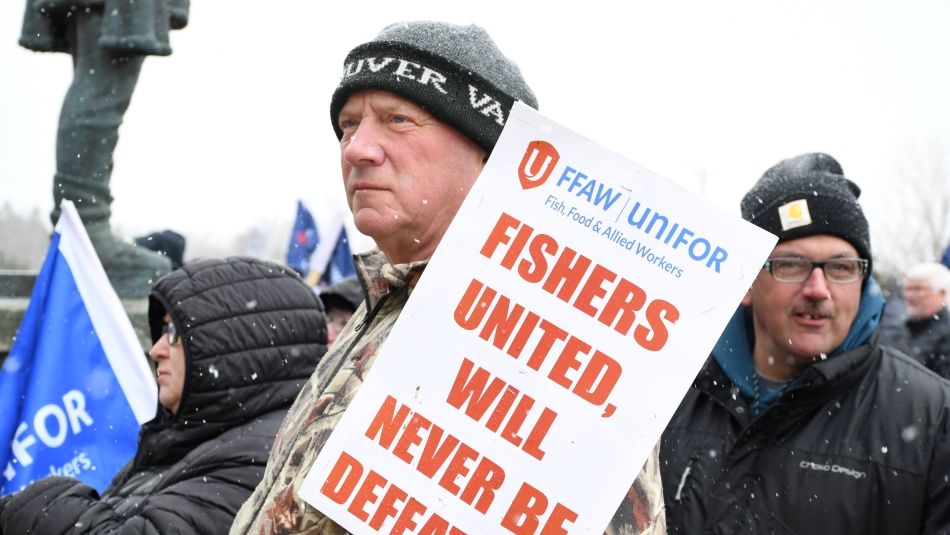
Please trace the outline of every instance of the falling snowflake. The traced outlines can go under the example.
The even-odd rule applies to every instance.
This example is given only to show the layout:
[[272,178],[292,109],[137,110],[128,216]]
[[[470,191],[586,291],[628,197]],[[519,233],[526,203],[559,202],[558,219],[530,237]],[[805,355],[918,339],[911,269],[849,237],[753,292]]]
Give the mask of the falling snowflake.
[[914,440],[918,437],[919,432],[916,426],[912,425],[906,427],[902,429],[901,434],[901,438],[906,442],[910,442]]

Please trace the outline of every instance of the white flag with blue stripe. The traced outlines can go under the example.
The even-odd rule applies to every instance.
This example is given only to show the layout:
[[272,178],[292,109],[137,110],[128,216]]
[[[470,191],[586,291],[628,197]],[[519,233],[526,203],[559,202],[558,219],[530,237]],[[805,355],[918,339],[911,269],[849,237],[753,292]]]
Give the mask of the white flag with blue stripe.
[[62,475],[76,478],[101,491],[107,486],[116,472],[134,455],[139,427],[154,417],[157,406],[157,385],[132,326],[108,279],[71,201],[63,201],[61,215],[52,238],[50,248],[33,288],[31,299],[12,347],[0,371],[0,484],[0,494],[12,493],[45,476]]

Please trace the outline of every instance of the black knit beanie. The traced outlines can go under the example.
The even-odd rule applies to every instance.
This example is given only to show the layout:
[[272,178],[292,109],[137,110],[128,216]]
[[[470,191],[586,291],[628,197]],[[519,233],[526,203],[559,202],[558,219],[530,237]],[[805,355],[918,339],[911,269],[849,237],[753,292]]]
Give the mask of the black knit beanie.
[[517,65],[504,56],[484,29],[475,25],[461,26],[440,22],[422,21],[391,24],[383,29],[374,40],[358,46],[347,55],[341,80],[331,99],[330,113],[332,124],[338,138],[343,137],[338,122],[339,113],[350,95],[359,91],[372,89],[389,91],[413,102],[456,129],[490,153],[500,135],[514,102],[519,100],[536,109],[538,105],[534,94],[523,78]]
[[809,153],[781,161],[767,171],[741,201],[741,212],[744,219],[778,236],[779,242],[814,235],[823,234],[836,236],[852,244],[862,258],[868,260],[868,273],[871,273],[871,253],[868,223],[857,200],[861,189],[852,181],[844,177],[841,165],[831,156],[821,153]]

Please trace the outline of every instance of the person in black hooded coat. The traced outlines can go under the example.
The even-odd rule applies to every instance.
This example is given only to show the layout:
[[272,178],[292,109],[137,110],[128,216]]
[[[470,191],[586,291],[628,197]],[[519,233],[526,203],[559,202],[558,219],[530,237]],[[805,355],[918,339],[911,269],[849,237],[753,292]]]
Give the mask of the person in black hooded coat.
[[[168,533],[226,533],[239,509],[261,479],[275,434],[288,409],[326,350],[326,320],[320,300],[291,269],[247,257],[192,262],[160,279],[152,288],[149,300],[149,319],[153,346],[149,354],[158,364],[160,406],[156,417],[141,428],[136,455],[117,475],[102,495],[80,481],[65,477],[48,477],[7,498],[0,516],[0,534]],[[180,373],[171,372],[169,353],[182,352]]]

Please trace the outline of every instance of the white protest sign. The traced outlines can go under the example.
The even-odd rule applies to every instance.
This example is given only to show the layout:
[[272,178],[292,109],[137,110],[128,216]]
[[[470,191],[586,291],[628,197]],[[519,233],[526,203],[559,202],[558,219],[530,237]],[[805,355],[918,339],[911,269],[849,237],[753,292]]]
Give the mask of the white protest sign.
[[727,322],[773,246],[776,238],[732,215],[725,214],[667,180],[518,104],[514,109],[490,159],[447,232],[361,388],[317,458],[299,494],[352,533],[602,533]]

